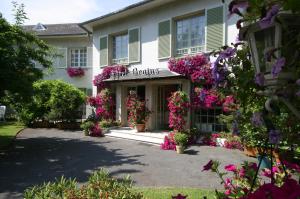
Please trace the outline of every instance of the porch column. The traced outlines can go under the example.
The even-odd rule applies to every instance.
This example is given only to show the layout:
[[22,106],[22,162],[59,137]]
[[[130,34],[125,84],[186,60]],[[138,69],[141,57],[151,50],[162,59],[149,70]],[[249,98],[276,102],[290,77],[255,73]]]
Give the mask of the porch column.
[[126,113],[125,101],[127,96],[125,96],[125,88],[121,85],[117,85],[116,88],[116,120],[121,122],[121,126],[126,126],[127,121],[126,118],[127,114]]
[[145,85],[145,100],[147,100],[147,102],[146,104],[150,111],[152,111],[152,113],[149,118],[149,119],[146,124],[146,127],[148,131],[154,130],[155,124],[155,112],[154,114],[155,108],[155,103],[154,101],[155,99],[153,85],[148,83],[148,84]]
[[[186,94],[187,93],[188,96],[190,96],[191,90],[191,85],[190,81],[186,80],[185,79],[182,83],[182,92],[183,90]],[[185,119],[186,119],[186,123],[185,127],[186,129],[190,129],[191,127],[191,109],[189,109],[187,115]]]

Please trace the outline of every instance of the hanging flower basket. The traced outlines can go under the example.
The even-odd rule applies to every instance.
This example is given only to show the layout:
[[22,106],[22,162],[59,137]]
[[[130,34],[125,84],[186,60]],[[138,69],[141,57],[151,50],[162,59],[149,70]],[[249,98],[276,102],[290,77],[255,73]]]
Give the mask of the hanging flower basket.
[[69,77],[73,78],[74,77],[81,77],[85,75],[85,71],[81,68],[68,67],[67,70],[67,74],[68,72]]

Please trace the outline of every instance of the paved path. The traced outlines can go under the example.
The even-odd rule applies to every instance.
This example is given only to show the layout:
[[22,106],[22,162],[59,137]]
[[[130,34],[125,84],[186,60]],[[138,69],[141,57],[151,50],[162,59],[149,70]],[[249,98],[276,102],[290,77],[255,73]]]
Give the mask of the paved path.
[[53,180],[62,175],[69,177],[75,178],[80,182],[86,182],[89,173],[101,167],[107,168],[114,176],[123,176],[127,174],[131,174],[136,186],[188,187],[215,188],[220,188],[219,180],[212,172],[201,172],[202,166],[207,163],[210,159],[217,159],[222,162],[222,166],[231,163],[235,164],[240,163],[245,160],[254,160],[243,155],[240,151],[204,146],[194,146],[188,149],[188,154],[178,155],[173,151],[161,151],[158,146],[149,145],[134,141],[111,138],[98,138],[86,137],[80,132],[61,131],[54,129],[24,129],[18,136],[13,150],[5,154],[0,154],[0,198],[20,198],[23,191],[26,187],[41,183],[45,181]]

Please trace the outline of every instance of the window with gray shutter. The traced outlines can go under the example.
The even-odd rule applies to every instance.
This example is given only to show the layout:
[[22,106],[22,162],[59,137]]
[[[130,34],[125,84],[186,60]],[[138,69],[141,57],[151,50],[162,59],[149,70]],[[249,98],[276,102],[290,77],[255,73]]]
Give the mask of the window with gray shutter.
[[108,37],[106,36],[102,37],[100,37],[100,67],[103,66],[107,66],[108,64]]
[[138,28],[134,28],[136,29],[131,29],[128,31],[129,37],[129,63],[138,62],[140,61],[140,29]]
[[57,68],[66,68],[67,66],[67,55],[68,49],[66,48],[57,48],[57,53],[59,56],[55,58],[53,62],[53,66]]
[[223,27],[224,19],[224,11],[223,6],[219,6],[221,7],[217,7],[210,9],[207,10],[207,33],[206,39],[207,37],[206,44],[206,51],[211,51],[216,50],[220,47],[224,45],[224,25]]
[[165,58],[169,58],[171,55],[171,21],[169,20],[165,20],[167,21],[160,22],[158,25],[158,58],[160,59]]

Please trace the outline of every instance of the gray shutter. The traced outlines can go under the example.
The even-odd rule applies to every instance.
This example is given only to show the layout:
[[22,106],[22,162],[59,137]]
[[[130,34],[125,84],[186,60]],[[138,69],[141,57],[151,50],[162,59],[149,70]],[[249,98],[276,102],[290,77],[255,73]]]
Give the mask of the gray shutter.
[[134,28],[136,29],[131,29],[128,31],[129,37],[129,63],[138,62],[140,61],[140,29],[138,28]]
[[224,11],[223,6],[219,6],[221,7],[217,7],[210,9],[207,10],[207,32],[206,47],[206,51],[211,51],[216,50],[220,47],[224,45],[224,25],[223,27],[224,21]]
[[103,66],[107,66],[108,64],[108,37],[106,36],[102,37],[100,39],[100,67]]
[[87,47],[87,67],[92,67],[93,63],[93,47]]
[[169,20],[161,22],[158,25],[158,58],[169,58],[171,55],[171,21]]
[[57,58],[54,62],[53,64],[56,64],[53,66],[61,68],[66,68],[67,66],[67,55],[68,49],[66,48],[58,48],[57,51],[60,56],[58,57]]

